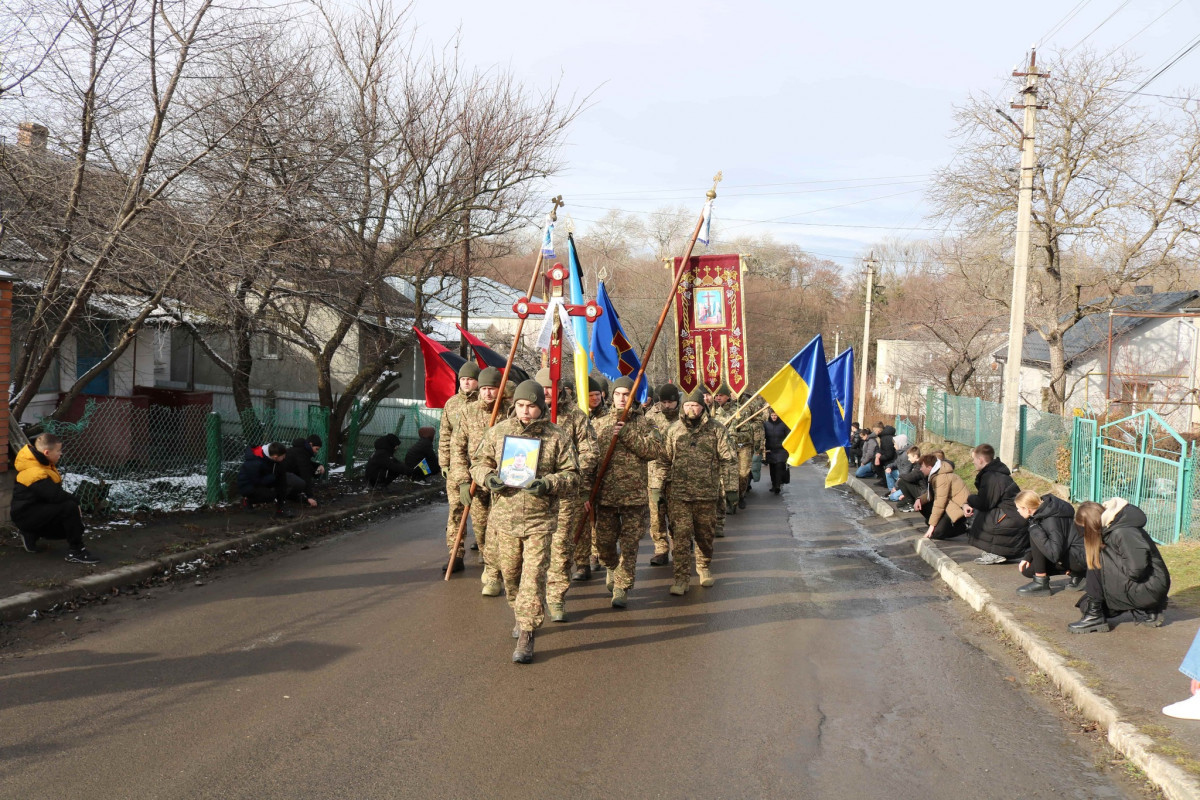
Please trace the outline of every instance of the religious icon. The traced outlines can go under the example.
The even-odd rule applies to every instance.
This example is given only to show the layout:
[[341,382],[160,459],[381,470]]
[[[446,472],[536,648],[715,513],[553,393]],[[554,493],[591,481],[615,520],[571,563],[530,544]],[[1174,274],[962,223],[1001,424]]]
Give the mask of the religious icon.
[[535,438],[512,436],[505,436],[502,450],[499,477],[508,486],[519,488],[527,487],[537,476],[538,459],[540,454],[541,440]]
[[695,290],[694,308],[695,318],[695,327],[702,328],[721,328],[726,326],[725,306],[723,289],[718,287],[700,288]]

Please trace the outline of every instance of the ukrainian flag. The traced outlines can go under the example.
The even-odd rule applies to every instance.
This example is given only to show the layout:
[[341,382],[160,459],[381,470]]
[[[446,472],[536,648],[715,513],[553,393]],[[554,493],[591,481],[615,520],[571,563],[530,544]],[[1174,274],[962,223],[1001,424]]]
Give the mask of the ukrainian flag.
[[[574,315],[571,319],[574,330],[574,343],[573,364],[577,401],[581,409],[586,412],[589,410],[588,397],[588,377],[591,371],[588,354],[586,349],[589,338],[587,318]],[[572,305],[584,305],[583,288],[581,271],[573,235],[568,234],[568,258],[570,277],[570,301]]]
[[849,443],[850,429],[850,416],[853,404],[853,379],[854,375],[853,350],[849,348],[828,364],[828,370],[831,386],[831,392],[835,402],[837,430],[841,445],[826,452],[830,459],[830,469],[826,479],[826,488],[846,482],[849,472],[848,458],[845,447]]
[[819,453],[827,452],[841,445],[836,423],[838,414],[832,395],[829,374],[825,359],[822,339],[819,334],[770,380],[760,394],[791,431],[783,443],[789,454],[788,464],[796,467]]

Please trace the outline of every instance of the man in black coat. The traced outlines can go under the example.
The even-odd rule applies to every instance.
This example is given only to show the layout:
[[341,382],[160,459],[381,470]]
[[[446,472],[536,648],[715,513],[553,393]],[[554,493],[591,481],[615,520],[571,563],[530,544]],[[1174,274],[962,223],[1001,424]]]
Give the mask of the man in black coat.
[[1016,509],[1014,501],[1020,489],[1012,478],[1010,469],[995,457],[994,448],[988,444],[980,444],[972,452],[973,462],[978,471],[975,479],[976,493],[969,496],[963,511],[972,522],[967,543],[986,552],[976,559],[976,563],[988,565],[1003,564],[1009,559],[1025,556],[1029,548],[1028,522]]
[[[437,453],[434,444],[435,430],[431,427],[421,427],[418,431],[419,440],[407,450],[404,459],[404,464],[410,471],[413,480],[423,480],[428,476],[441,474]],[[423,461],[426,466],[421,467]]]
[[288,477],[289,490],[297,484],[296,477],[303,482],[303,488],[299,490],[305,498],[313,498],[316,476],[324,475],[325,467],[314,460],[324,441],[318,435],[314,434],[306,438],[298,438],[292,441],[292,446],[287,449],[283,463],[283,468],[288,475],[296,478]]
[[411,476],[412,470],[402,462],[396,459],[394,453],[400,442],[399,438],[394,434],[389,433],[377,439],[374,446],[374,451],[365,468],[365,477],[367,484],[373,488],[384,488],[394,481],[398,476]]
[[784,446],[784,441],[790,433],[790,429],[778,416],[772,408],[763,424],[764,428],[766,453],[765,460],[768,465],[772,485],[771,492],[779,494],[787,472],[787,464],[788,454]]
[[896,432],[894,426],[886,425],[878,421],[872,429],[879,440],[874,461],[873,470],[879,484],[886,487],[886,467],[895,461],[897,455],[895,445],[895,436]]

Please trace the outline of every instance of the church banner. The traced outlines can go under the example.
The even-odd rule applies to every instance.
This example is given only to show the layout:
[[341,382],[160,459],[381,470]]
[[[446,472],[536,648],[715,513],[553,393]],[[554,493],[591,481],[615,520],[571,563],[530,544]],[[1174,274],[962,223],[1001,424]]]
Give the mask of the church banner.
[[[676,336],[680,389],[687,393],[701,384],[714,391],[724,382],[728,382],[735,395],[739,395],[748,388],[748,368],[745,344],[745,318],[743,297],[744,269],[740,255],[692,256],[675,298]],[[676,257],[672,267],[678,271],[682,259]]]

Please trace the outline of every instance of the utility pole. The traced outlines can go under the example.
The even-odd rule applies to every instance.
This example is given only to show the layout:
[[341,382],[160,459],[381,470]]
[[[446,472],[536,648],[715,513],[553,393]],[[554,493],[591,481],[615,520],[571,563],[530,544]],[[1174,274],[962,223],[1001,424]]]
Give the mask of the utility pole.
[[1024,124],[1021,133],[1022,149],[1010,317],[1008,356],[1005,366],[1002,396],[1002,422],[999,458],[1011,467],[1015,467],[1016,446],[1019,423],[1020,380],[1025,330],[1025,311],[1030,253],[1033,185],[1037,163],[1035,148],[1036,110],[1046,107],[1038,104],[1038,80],[1049,75],[1036,72],[1036,49],[1032,49],[1026,72],[1013,72],[1013,76],[1025,78],[1025,85],[1022,91],[1022,102],[1012,104],[1012,109],[1024,109]]
[[858,418],[860,425],[864,427],[868,424],[865,416],[867,393],[867,379],[869,364],[870,325],[873,299],[875,271],[877,265],[872,252],[864,262],[867,268],[867,276],[863,344],[860,361],[861,367],[858,395]]
[[[470,245],[471,241],[470,212],[468,209],[464,215],[463,263],[461,275],[460,316],[460,324],[464,330],[468,330],[469,320],[469,280],[471,273],[471,262]],[[460,356],[470,361],[474,360],[469,354],[469,344],[464,335],[460,340]]]

